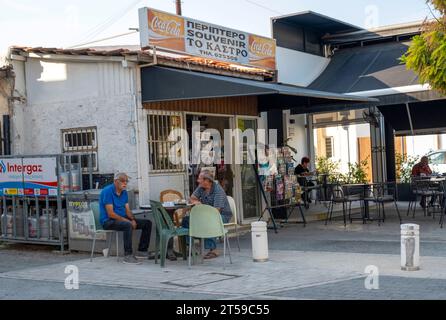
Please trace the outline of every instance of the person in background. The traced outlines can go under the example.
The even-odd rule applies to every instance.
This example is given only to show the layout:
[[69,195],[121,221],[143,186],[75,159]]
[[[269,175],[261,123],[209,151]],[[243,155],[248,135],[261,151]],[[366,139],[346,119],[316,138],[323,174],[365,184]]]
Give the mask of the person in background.
[[[305,187],[310,187],[315,186],[313,182],[307,180],[306,176],[311,176],[312,174],[309,169],[310,162],[310,158],[305,156],[303,156],[300,164],[295,167],[294,173],[297,177],[298,183],[299,181],[300,186]],[[302,196],[306,201],[307,203],[311,203],[310,195],[306,193],[303,193]]]
[[[231,220],[232,212],[225,192],[218,182],[215,181],[211,172],[207,170],[202,170],[197,178],[198,186],[191,196],[189,201],[193,204],[205,204],[217,208],[220,212],[223,223],[227,223]],[[205,239],[205,248],[210,250],[204,257],[206,259],[214,258],[218,256],[216,249],[216,241],[214,238]],[[185,228],[189,228],[189,217],[184,217],[181,225]]]
[[416,177],[423,176],[428,176],[432,174],[432,171],[429,166],[429,160],[427,156],[423,156],[418,163],[413,166],[412,171],[412,176],[418,176]]
[[[429,166],[429,160],[427,156],[423,156],[418,163],[413,166],[412,171],[412,176],[414,177],[418,177],[429,176],[433,173]],[[426,206],[426,196],[422,195],[420,203],[420,207],[425,208]],[[432,196],[430,201],[430,205],[434,204],[435,198],[436,197]]]
[[[128,264],[141,264],[136,258],[148,258],[148,251],[152,225],[150,220],[135,219],[130,209],[128,201],[128,195],[126,190],[129,177],[125,173],[121,172],[114,175],[114,183],[107,186],[101,191],[99,200],[100,214],[100,222],[104,230],[110,230],[123,231],[124,237],[124,249],[125,255],[123,263]],[[132,243],[132,232],[137,229],[142,229],[137,255],[133,256]]]

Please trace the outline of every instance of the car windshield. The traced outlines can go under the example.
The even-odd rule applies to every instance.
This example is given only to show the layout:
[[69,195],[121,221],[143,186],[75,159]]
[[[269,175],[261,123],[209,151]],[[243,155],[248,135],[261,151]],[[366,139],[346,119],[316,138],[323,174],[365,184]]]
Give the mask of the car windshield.
[[432,164],[445,164],[445,156],[444,152],[437,152],[439,153],[435,153],[429,156],[429,162]]

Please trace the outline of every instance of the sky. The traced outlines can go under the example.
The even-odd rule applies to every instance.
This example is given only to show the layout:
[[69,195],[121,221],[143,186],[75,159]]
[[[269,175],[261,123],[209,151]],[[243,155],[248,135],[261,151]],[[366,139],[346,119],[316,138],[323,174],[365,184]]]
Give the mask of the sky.
[[[0,53],[4,54],[9,46],[16,45],[65,48],[130,32],[128,28],[138,28],[138,7],[148,7],[168,12],[175,13],[175,0],[169,0],[56,0],[0,0]],[[424,0],[316,0],[182,0],[182,16],[264,36],[271,36],[270,18],[309,10],[329,16],[360,27],[368,28],[422,20],[426,17],[433,17]],[[128,35],[88,45],[90,46],[129,44],[139,44],[138,32]]]

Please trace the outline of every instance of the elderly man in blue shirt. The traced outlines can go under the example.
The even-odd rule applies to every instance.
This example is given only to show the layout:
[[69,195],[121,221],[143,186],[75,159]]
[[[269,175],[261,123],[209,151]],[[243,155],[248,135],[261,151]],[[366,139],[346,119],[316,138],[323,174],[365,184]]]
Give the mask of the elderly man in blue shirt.
[[[219,210],[222,218],[223,223],[227,223],[231,220],[232,212],[225,192],[221,186],[216,182],[215,182],[211,172],[207,170],[202,170],[199,175],[197,181],[199,185],[191,196],[190,201],[193,204],[204,204],[212,206]],[[210,250],[204,257],[206,259],[214,258],[218,256],[216,249],[216,242],[215,238],[205,239],[205,248]],[[184,228],[189,228],[189,217],[184,217],[182,224]]]
[[[152,225],[150,220],[135,219],[130,209],[128,202],[128,195],[126,190],[129,177],[124,172],[114,174],[114,183],[107,186],[101,191],[99,202],[100,212],[100,222],[105,230],[110,230],[123,231],[124,237],[124,249],[125,255],[123,263],[128,264],[141,264],[136,258],[148,258],[148,251]],[[142,229],[137,255],[133,255],[132,242],[132,232],[137,229]]]

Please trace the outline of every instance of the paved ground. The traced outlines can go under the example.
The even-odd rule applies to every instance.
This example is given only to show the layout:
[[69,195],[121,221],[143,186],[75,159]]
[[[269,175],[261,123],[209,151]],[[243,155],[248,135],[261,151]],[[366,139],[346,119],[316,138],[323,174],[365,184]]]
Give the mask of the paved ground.
[[[51,248],[36,246],[12,245],[0,245],[0,299],[162,299],[166,300],[185,299],[341,299],[446,299],[446,229],[440,229],[437,219],[419,214],[416,220],[404,218],[404,222],[415,222],[420,224],[421,238],[420,246],[421,270],[410,272],[400,270],[400,230],[395,211],[387,210],[388,220],[379,227],[376,221],[364,225],[358,220],[344,227],[341,221],[334,221],[325,226],[324,222],[311,222],[305,228],[301,225],[285,224],[276,235],[273,230],[268,230],[269,261],[262,263],[252,261],[250,233],[245,234],[240,238],[241,251],[237,251],[235,239],[231,239],[233,264],[228,264],[224,271],[222,257],[188,268],[186,261],[167,262],[166,268],[162,269],[151,260],[146,260],[142,265],[130,266],[119,263],[113,258],[96,257],[91,264],[87,254],[74,253],[67,255],[54,254]],[[78,290],[66,290],[64,285],[67,275],[64,270],[69,264],[78,267],[80,285]],[[364,269],[369,265],[376,266],[379,273],[379,289],[367,290],[365,284],[370,282]]]

